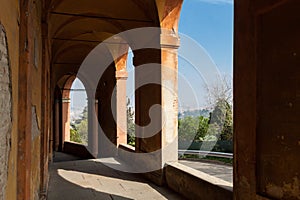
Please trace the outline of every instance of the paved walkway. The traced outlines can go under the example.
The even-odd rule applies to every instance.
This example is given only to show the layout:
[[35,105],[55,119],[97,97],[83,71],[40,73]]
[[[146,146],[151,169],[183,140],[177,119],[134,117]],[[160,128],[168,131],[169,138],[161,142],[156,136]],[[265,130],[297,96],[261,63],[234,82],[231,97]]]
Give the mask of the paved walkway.
[[[155,200],[167,199],[178,200],[183,199],[181,196],[166,188],[159,187],[135,174],[131,174],[114,170],[104,165],[98,159],[90,160],[79,160],[80,158],[63,153],[55,152],[54,162],[51,166],[50,171],[50,178],[48,196],[48,200],[91,200],[95,199],[112,200],[117,199],[126,200],[130,199]],[[179,160],[179,163],[232,183],[233,175],[233,170],[232,166],[200,161]],[[115,164],[119,164],[116,160]]]
[[59,162],[72,161],[79,160],[83,160],[82,158],[72,155],[60,152],[54,152],[53,161],[54,162]]
[[179,163],[190,167],[216,177],[231,183],[233,183],[233,167],[228,165],[219,164],[201,161],[194,161],[184,160],[180,160]]
[[104,165],[97,160],[76,160],[78,161],[56,162],[51,165],[50,174],[50,178],[48,196],[48,200],[103,200],[113,200],[117,199],[124,200],[134,199],[149,200],[161,200],[165,199],[178,200],[183,199],[181,196],[166,188],[159,187],[134,174],[126,173],[114,170]]

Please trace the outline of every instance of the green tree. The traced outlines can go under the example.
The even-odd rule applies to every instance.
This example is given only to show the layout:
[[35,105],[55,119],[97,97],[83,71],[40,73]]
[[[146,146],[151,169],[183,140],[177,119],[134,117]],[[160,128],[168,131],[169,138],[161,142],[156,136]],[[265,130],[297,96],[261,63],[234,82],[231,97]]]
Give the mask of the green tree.
[[70,140],[74,142],[81,143],[82,143],[82,140],[80,135],[76,129],[72,129],[74,128],[71,126],[70,133]]
[[87,145],[88,139],[88,111],[87,107],[84,107],[84,108],[79,119],[75,120],[74,124],[69,125],[71,126],[70,132],[71,136],[71,141],[77,142],[82,144]]
[[224,99],[219,99],[217,103],[216,104],[215,108],[212,113],[211,113],[209,122],[210,124],[215,126],[215,127],[214,131],[217,133],[209,133],[215,135],[220,134],[219,136],[219,140],[231,140],[232,142],[233,136],[233,121],[232,108],[230,104]]
[[232,108],[230,104],[226,102],[225,107],[225,118],[222,130],[220,137],[221,141],[222,140],[232,141],[233,139],[233,117]]
[[87,119],[82,120],[77,126],[76,124],[76,127],[77,129],[82,141],[82,144],[87,145],[88,139],[88,123]]
[[198,119],[199,119],[199,123],[196,137],[195,138],[196,141],[203,141],[206,135],[207,135],[209,125],[208,121],[209,123],[209,119],[205,117],[201,116],[199,116]]
[[127,143],[130,145],[135,146],[135,128],[134,117],[134,113],[133,109],[130,105],[130,100],[128,97],[127,102]]
[[199,124],[199,120],[195,117],[194,117],[189,116],[179,120],[179,124],[178,135],[180,141],[192,141],[196,137],[198,129]]

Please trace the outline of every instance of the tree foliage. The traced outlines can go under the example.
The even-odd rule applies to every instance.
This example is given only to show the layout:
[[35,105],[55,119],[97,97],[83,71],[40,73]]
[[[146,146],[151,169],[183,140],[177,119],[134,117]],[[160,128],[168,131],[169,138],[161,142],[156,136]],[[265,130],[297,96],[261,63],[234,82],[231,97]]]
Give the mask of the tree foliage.
[[132,107],[130,105],[130,100],[128,97],[127,102],[127,143],[130,145],[135,146],[135,131],[134,114],[135,114]]
[[74,124],[69,125],[71,126],[70,133],[70,137],[71,141],[77,142],[82,144],[87,145],[88,141],[88,111],[86,106],[83,110],[79,119],[75,120]]
[[[180,116],[179,120],[179,124],[178,131],[179,142],[189,141],[195,143],[200,143],[204,141],[218,141],[218,144],[226,143],[232,143],[233,137],[233,123],[232,100],[232,87],[230,83],[226,77],[221,77],[219,81],[217,81],[215,85],[207,87],[208,99],[208,103],[206,109],[210,110],[209,117],[201,116],[188,116],[184,115]],[[218,150],[222,151],[223,147],[218,146]]]
[[179,118],[179,123],[178,136],[180,141],[191,141],[193,140],[198,141],[203,141],[205,137],[207,134],[209,125],[208,123],[209,119],[203,116],[194,117],[190,116],[187,116],[187,117],[180,119]]
[[70,133],[70,140],[74,142],[81,143],[82,143],[82,140],[80,135],[74,126],[71,126]]
[[189,116],[184,118],[180,120],[179,121],[179,127],[178,134],[179,140],[184,141],[190,141],[194,139],[197,133],[198,127],[198,122],[197,117],[193,117]]

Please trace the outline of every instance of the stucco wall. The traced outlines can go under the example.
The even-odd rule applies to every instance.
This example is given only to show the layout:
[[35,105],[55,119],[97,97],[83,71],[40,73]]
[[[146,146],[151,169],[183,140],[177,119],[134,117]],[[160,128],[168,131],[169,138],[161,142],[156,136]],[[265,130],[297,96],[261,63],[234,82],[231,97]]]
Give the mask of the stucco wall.
[[0,120],[0,177],[0,198],[1,200],[5,198],[7,182],[8,157],[9,156],[11,131],[12,122],[11,117],[12,112],[11,105],[11,84],[10,69],[8,57],[8,52],[7,48],[6,35],[4,28],[0,23]]
[[[19,54],[20,18],[19,1],[0,0],[0,25],[1,23],[0,31],[1,35],[0,42],[1,55],[0,68],[0,87],[1,91],[0,102],[0,113],[1,117],[0,124],[0,134],[1,132],[0,143],[0,199],[7,199],[12,200],[17,199],[17,160],[18,138],[18,120],[19,90],[18,86],[19,82]],[[30,61],[32,65],[31,75],[32,81],[32,140],[31,151],[32,155],[31,164],[31,195],[32,199],[38,199],[40,182],[40,151],[41,147],[40,140],[41,118],[42,110],[41,106],[42,70],[42,51],[41,28],[41,1],[35,1],[30,4],[32,19],[28,37],[31,49],[32,48],[31,52],[35,52],[32,56]],[[7,40],[4,43],[2,30],[5,30]]]
[[[11,92],[12,96],[10,102],[12,111],[11,115],[12,119],[12,124],[10,134],[10,139],[9,143],[12,144],[8,153],[7,184],[5,191],[6,200],[7,199],[11,200],[16,199],[16,170],[17,148],[17,125],[18,117],[17,113],[18,97],[18,83],[19,53],[19,27],[18,23],[19,11],[18,1],[0,0],[0,22],[1,26],[5,29],[6,35],[6,45],[8,52],[8,58],[10,66],[11,86]],[[1,112],[1,122],[3,117]],[[1,187],[1,189],[5,189]],[[2,148],[2,142],[1,145]]]
[[42,42],[41,19],[41,11],[42,13],[41,5],[41,1],[34,1],[30,5],[32,18],[31,25],[29,30],[31,33],[30,40],[31,44],[32,60],[31,70],[32,82],[32,110],[31,140],[32,138],[31,145],[31,199],[35,200],[39,199],[40,188],[41,158],[41,130],[42,110],[41,106],[42,102],[42,66]]

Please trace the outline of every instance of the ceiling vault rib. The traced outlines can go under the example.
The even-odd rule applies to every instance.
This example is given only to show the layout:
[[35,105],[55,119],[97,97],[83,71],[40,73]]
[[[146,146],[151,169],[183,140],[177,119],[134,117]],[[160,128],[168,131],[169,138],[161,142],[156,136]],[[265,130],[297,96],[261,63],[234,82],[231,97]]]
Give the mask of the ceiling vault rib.
[[135,22],[150,23],[148,22],[153,23],[153,20],[145,20],[133,19],[117,18],[101,16],[91,15],[86,15],[71,13],[58,12],[52,11],[51,14],[57,15],[72,16],[79,17],[90,18],[99,19],[108,20],[125,21]]
[[88,40],[73,39],[57,38],[51,38],[54,40],[66,41],[75,42],[83,42],[94,43],[98,43],[113,44],[126,44],[128,43],[116,42],[110,42],[104,41]]

